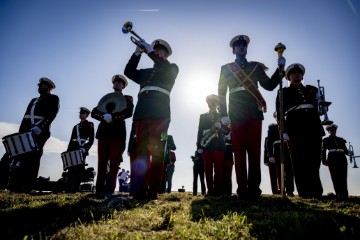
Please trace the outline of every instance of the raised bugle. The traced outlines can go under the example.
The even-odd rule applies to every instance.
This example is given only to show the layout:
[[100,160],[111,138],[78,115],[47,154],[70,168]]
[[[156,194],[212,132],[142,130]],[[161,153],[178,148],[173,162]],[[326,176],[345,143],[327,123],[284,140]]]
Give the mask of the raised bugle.
[[326,101],[325,98],[325,90],[323,86],[320,86],[320,80],[316,80],[318,81],[318,97],[317,95],[318,101],[318,107],[319,113],[320,115],[324,115],[324,120],[320,123],[323,125],[330,125],[334,122],[330,120],[329,120],[327,112],[328,112],[328,106],[331,105],[331,102]]
[[356,160],[354,160],[358,157],[360,157],[360,156],[355,156],[355,154],[353,148],[353,147],[350,143],[349,141],[348,153],[349,151],[350,163],[354,162],[352,163],[354,163],[353,168],[358,168],[357,163],[356,165]]
[[[132,30],[133,26],[132,22],[130,21],[127,22],[125,22],[122,28],[122,32],[125,34],[130,33],[134,35],[135,37],[131,36],[130,38],[132,42],[142,49],[146,52],[146,51],[143,45],[139,42],[144,40],[136,33]],[[138,38],[136,40],[135,36],[136,37]]]

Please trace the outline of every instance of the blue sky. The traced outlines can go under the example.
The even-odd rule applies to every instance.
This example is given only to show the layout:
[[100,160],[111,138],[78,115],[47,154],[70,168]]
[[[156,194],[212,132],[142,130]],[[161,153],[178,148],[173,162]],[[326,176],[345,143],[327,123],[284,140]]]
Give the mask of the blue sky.
[[[160,37],[168,41],[173,49],[173,55],[168,59],[179,66],[180,71],[171,95],[172,120],[169,131],[174,137],[177,148],[177,160],[173,183],[174,190],[184,185],[187,190],[192,190],[192,162],[190,157],[195,151],[196,134],[200,114],[207,111],[205,96],[216,92],[221,65],[235,60],[228,42],[237,34],[247,34],[251,40],[248,49],[248,60],[259,61],[269,67],[268,76],[272,74],[276,67],[277,57],[274,47],[278,42],[284,43],[287,48],[284,54],[288,65],[297,62],[302,63],[306,69],[303,83],[317,86],[317,79],[325,89],[326,100],[333,102],[329,111],[329,118],[339,125],[338,134],[353,145],[356,155],[360,155],[360,131],[358,123],[360,112],[358,105],[360,88],[358,73],[360,47],[358,43],[360,36],[360,0],[313,1],[261,0],[196,1],[184,0],[171,1],[75,0],[31,0],[1,0],[0,5],[0,77],[1,81],[0,96],[0,137],[16,132],[27,105],[32,98],[38,96],[36,83],[40,77],[45,76],[53,80],[58,87],[52,92],[60,97],[60,110],[52,126],[52,137],[46,145],[39,174],[57,181],[62,172],[61,152],[65,151],[73,126],[78,123],[78,110],[80,106],[95,107],[102,96],[112,91],[111,78],[114,74],[121,73],[136,46],[129,41],[130,35],[122,34],[121,27],[127,21],[133,21],[135,32],[149,42]],[[270,92],[260,89],[269,105],[263,124],[263,139],[268,125],[274,122],[272,116],[275,106],[276,91]],[[348,184],[350,195],[360,195],[360,170],[349,166]],[[333,190],[327,167],[321,166],[321,176],[325,194]],[[270,193],[268,170],[266,166],[262,166],[262,193]],[[136,104],[139,86],[131,81],[123,93],[133,96]],[[90,166],[96,167],[96,141],[87,160]],[[139,67],[146,68],[153,64],[143,55]],[[129,161],[125,152],[122,167],[129,170]],[[127,119],[127,127],[130,132],[131,119]],[[98,121],[89,118],[97,127]],[[5,151],[0,145],[0,155]]]

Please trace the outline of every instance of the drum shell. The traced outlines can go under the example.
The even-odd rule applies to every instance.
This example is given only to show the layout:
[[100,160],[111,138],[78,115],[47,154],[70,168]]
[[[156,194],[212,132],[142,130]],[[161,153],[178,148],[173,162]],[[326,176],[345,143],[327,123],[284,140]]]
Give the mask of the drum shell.
[[5,149],[11,159],[12,158],[19,157],[31,152],[38,151],[39,149],[38,145],[35,138],[34,137],[32,132],[26,132],[24,133],[16,133],[3,137],[3,142]]
[[63,167],[64,171],[70,167],[79,165],[84,164],[83,154],[82,154],[81,150],[76,150],[74,151],[69,151],[61,153],[61,157],[63,162]]

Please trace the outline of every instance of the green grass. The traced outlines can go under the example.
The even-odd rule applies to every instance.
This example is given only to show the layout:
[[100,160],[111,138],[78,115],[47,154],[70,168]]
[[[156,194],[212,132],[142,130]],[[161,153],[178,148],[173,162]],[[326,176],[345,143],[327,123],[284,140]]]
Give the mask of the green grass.
[[298,197],[286,198],[279,196],[263,195],[258,199],[250,201],[238,200],[236,196],[228,197],[194,197],[189,193],[174,193],[161,195],[157,201],[141,202],[133,200],[126,195],[115,195],[110,198],[100,199],[90,193],[64,194],[18,194],[1,191],[0,196],[0,233],[2,239],[171,239],[316,239],[360,239],[360,197],[352,197],[343,201],[337,201],[327,196],[320,200],[314,199],[303,199]]

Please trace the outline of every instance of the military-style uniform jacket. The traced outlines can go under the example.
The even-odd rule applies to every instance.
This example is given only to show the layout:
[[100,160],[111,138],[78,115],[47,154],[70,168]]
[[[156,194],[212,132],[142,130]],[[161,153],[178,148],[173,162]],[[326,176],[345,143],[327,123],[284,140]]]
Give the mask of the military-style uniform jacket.
[[79,150],[81,148],[85,148],[86,152],[85,155],[88,155],[89,150],[93,144],[94,140],[94,124],[87,120],[83,120],[85,121],[82,121],[78,124],[74,126],[72,132],[70,142],[69,142],[67,151]]
[[206,130],[211,131],[209,132],[214,132],[215,128],[214,123],[220,119],[220,113],[213,111],[215,112],[208,112],[200,115],[200,117],[197,136],[197,144],[198,149],[203,149],[207,151],[225,151],[226,148],[225,143],[224,136],[222,131],[218,129],[216,129],[216,136],[218,137],[213,138],[210,142],[206,147],[201,146],[201,142],[204,136],[204,132],[207,136]]
[[131,117],[132,115],[134,106],[132,97],[128,95],[123,95],[122,93],[118,93],[125,97],[127,104],[126,108],[120,112],[116,112],[111,114],[112,116],[112,123],[107,123],[104,119],[103,121],[103,116],[105,113],[98,110],[96,106],[91,113],[91,117],[97,120],[101,121],[98,127],[96,134],[96,139],[105,138],[121,139],[126,137],[126,130],[125,119]]
[[[220,103],[220,111],[223,115],[227,115],[226,98],[227,91],[229,88],[229,109],[228,113],[231,121],[249,120],[253,119],[258,120],[264,120],[263,113],[259,109],[256,99],[251,93],[246,90],[235,91],[237,88],[242,86],[230,70],[227,64],[222,66],[218,86],[218,94],[221,98]],[[236,62],[245,72],[257,87],[258,83],[265,89],[271,91],[280,83],[279,70],[277,69],[270,79],[263,70],[266,68],[263,64],[256,62],[249,62],[245,59],[241,62],[237,60]]]
[[[316,135],[320,136],[324,136],[325,134],[319,115],[317,104],[318,101],[317,96],[318,90],[316,87],[309,85],[305,86],[301,84],[297,86],[292,84],[288,87],[283,88],[283,108],[285,117],[284,126],[284,132],[288,133],[291,139],[291,134],[296,133],[302,133],[304,130],[309,131]],[[280,104],[279,99],[279,92],[276,101],[276,107],[278,113],[279,111]]]
[[[279,132],[278,125],[274,123],[275,124],[270,124],[268,127],[268,131],[267,140],[266,144],[268,145],[266,147],[267,151],[267,156],[269,157],[274,156],[274,143],[280,143],[280,136]],[[280,148],[280,145],[279,146]]]
[[51,93],[41,94],[38,98],[33,98],[30,102],[27,108],[22,121],[19,129],[19,133],[29,132],[32,127],[37,126],[43,131],[39,135],[35,135],[36,139],[42,142],[50,137],[50,129],[52,121],[54,120],[59,110],[59,99],[57,95],[49,94]]
[[[340,137],[334,136],[329,136],[323,139],[322,154],[322,162],[325,163],[333,163],[338,162],[336,163],[347,165],[347,159],[345,155],[345,154],[348,155],[348,150],[346,146],[346,140]],[[328,151],[328,155],[326,159],[326,151]]]
[[[170,62],[159,57],[156,52],[152,52],[147,55],[153,60],[154,64],[153,68],[142,69],[138,70],[136,69],[139,63],[141,56],[132,55],[125,68],[124,73],[127,77],[140,85],[140,91],[138,97],[138,101],[135,110],[133,118],[134,121],[144,119],[166,119],[171,117],[170,106],[170,97],[169,95],[172,89],[179,70],[177,65]],[[164,93],[165,92],[155,90],[143,91],[144,87],[158,87],[168,92],[168,94]]]

